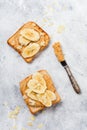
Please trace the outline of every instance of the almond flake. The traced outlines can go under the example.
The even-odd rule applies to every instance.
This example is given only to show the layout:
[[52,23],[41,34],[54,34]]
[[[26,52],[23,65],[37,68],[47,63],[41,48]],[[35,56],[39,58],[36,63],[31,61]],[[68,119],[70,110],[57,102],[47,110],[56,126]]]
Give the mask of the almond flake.
[[43,124],[41,122],[38,126],[38,128],[42,128],[43,126]]
[[33,126],[32,122],[28,122],[28,126]]
[[65,29],[66,28],[62,25],[61,24],[58,28],[57,32],[60,33],[62,33]]
[[9,118],[16,118],[20,111],[20,107],[18,105],[14,110],[9,113]]
[[29,118],[33,121],[36,119],[34,118],[36,117],[32,116]]

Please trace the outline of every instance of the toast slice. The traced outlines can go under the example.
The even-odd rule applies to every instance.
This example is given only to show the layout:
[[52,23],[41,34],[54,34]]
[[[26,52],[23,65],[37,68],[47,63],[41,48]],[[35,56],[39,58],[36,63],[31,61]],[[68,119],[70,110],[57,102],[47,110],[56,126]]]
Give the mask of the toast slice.
[[[24,99],[24,100],[28,106],[28,107],[33,115],[34,114],[35,114],[40,111],[44,109],[45,108],[47,107],[44,105],[42,105],[44,104],[39,101],[35,100],[34,100],[29,97],[26,95],[26,91],[28,88],[27,83],[28,85],[28,83],[32,78],[33,77],[31,74],[30,76],[26,78],[20,82],[20,90]],[[52,92],[55,94],[56,98],[53,102],[52,100],[52,105],[59,103],[61,99],[59,95],[56,90],[55,86],[54,85],[51,78],[46,70],[41,70],[39,71],[38,71],[43,77],[46,83],[47,89],[48,90],[52,91]]]
[[[49,35],[41,28],[35,23],[33,22],[29,22],[25,24],[18,30],[18,31],[7,40],[7,43],[19,53],[23,58],[27,63],[28,61],[28,63],[32,61],[39,52],[46,48],[50,40]],[[25,49],[26,48],[28,49]]]

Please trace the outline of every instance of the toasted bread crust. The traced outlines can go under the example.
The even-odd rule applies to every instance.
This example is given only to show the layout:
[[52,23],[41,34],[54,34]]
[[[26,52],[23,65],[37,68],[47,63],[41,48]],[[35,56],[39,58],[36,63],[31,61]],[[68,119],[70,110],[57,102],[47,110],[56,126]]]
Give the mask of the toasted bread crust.
[[26,28],[32,28],[39,32],[41,34],[42,33],[41,37],[40,37],[39,41],[35,42],[39,44],[41,40],[42,37],[44,37],[45,44],[46,45],[41,47],[39,52],[45,49],[47,46],[50,40],[50,38],[48,34],[40,27],[35,23],[33,22],[29,22],[25,24],[20,28],[20,29],[7,40],[7,43],[13,48],[22,56],[25,61],[29,63],[30,62],[36,57],[34,56],[28,58],[24,58],[22,55],[23,49],[26,47],[22,46],[20,49],[19,37],[20,35],[20,31]]
[[[56,90],[51,78],[46,70],[41,70],[37,72],[40,72],[43,76],[44,80],[46,81],[47,89],[55,93],[57,98],[55,98],[57,99],[52,102],[53,105],[59,103],[61,99],[59,95]],[[35,114],[40,111],[44,109],[46,107],[42,104],[41,106],[41,103],[39,104],[40,106],[36,106],[34,107],[29,105],[29,96],[27,100],[26,98],[25,101],[28,106],[28,107],[33,115],[34,114]],[[30,75],[30,76],[26,78],[20,82],[20,90],[23,96],[25,93],[26,88],[27,90],[27,83],[31,78],[32,80],[32,75]]]

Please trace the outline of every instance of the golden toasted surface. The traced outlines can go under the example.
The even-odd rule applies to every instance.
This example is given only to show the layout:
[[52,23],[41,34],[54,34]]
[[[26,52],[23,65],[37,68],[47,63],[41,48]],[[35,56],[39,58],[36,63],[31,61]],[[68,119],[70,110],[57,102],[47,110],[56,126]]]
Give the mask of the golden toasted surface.
[[[30,75],[30,76],[26,78],[20,82],[20,90],[22,94],[23,97],[26,97],[24,99],[30,110],[32,114],[35,114],[41,110],[43,110],[45,107],[41,102],[33,100],[35,103],[34,105],[30,103],[31,101],[31,99],[30,98],[25,96],[26,94],[26,90],[28,89],[27,85],[28,81],[32,79],[32,75]],[[52,91],[54,94],[55,92],[56,98],[53,102],[52,100],[52,104],[56,104],[60,102],[61,99],[59,95],[56,90],[51,78],[46,70],[39,70],[41,71],[37,71],[42,74],[45,81],[46,81],[47,89],[48,90]]]
[[53,44],[54,52],[57,58],[60,62],[64,61],[64,56],[62,51],[61,46],[59,42]]
[[[37,52],[39,52],[46,48],[48,44],[50,39],[48,34],[41,28],[35,23],[33,22],[29,22],[25,24],[18,30],[18,31],[7,40],[7,43],[19,53],[23,58],[26,62],[30,62],[34,59],[36,55],[31,56],[33,55],[29,56],[31,57],[24,57],[23,52],[27,45],[28,46],[30,44],[37,43],[40,47],[39,51]],[[26,30],[29,30],[31,34],[28,34],[27,32],[26,36],[24,31]],[[22,41],[21,43],[20,45],[20,41]],[[34,35],[34,36],[32,35],[33,33]],[[29,38],[29,39],[26,38],[30,37]],[[22,36],[24,37],[21,37]],[[30,41],[31,40],[33,41]],[[35,40],[37,41],[34,41]]]

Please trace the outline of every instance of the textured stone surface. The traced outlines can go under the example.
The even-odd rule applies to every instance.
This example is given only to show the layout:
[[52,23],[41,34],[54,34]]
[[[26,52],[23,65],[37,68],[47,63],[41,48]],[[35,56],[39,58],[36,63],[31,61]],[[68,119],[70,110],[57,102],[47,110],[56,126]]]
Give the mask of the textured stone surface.
[[[11,128],[16,125],[15,129],[20,130],[24,130],[21,128],[26,128],[26,130],[39,130],[38,125],[43,123],[43,127],[40,129],[43,130],[87,130],[87,0],[81,0],[78,1],[74,0],[73,1],[67,0],[53,0],[55,1],[49,0],[44,1],[42,0],[4,0],[0,0],[0,130],[12,130]],[[38,70],[41,69],[46,69],[49,73],[53,79],[55,85],[62,98],[62,102],[58,105],[56,107],[52,107],[37,115],[35,121],[33,121],[33,126],[28,126],[28,121],[30,121],[31,114],[28,109],[23,100],[19,90],[19,81]],[[12,48],[8,46],[6,42],[9,37],[21,26],[28,21],[33,21],[40,25],[51,37],[51,41],[49,47],[36,58],[31,64],[27,64]],[[56,58],[53,52],[52,45],[56,41],[60,41],[62,45],[64,51],[65,57],[68,63],[82,90],[82,94],[78,95],[74,92],[69,80],[65,71]],[[16,106],[20,106],[21,108],[20,112],[17,117],[17,119],[9,119],[8,114],[11,110],[14,110]]]

